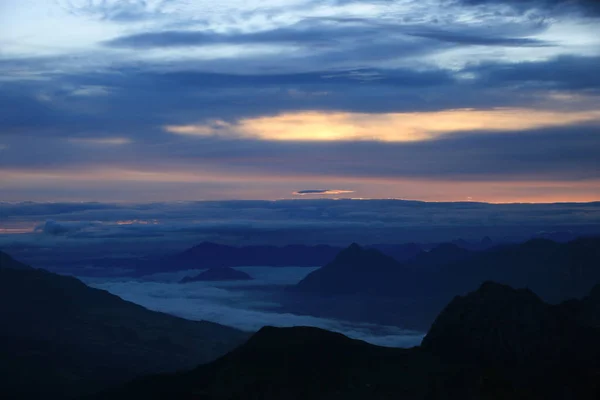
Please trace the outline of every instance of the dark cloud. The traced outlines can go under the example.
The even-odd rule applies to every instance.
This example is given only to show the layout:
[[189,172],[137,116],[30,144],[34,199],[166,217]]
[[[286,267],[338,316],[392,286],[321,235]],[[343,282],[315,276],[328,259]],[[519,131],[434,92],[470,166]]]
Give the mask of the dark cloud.
[[493,5],[504,4],[509,5],[520,11],[535,9],[539,10],[543,12],[560,13],[579,11],[595,16],[600,15],[600,3],[596,0],[498,0],[457,0],[457,3],[469,5]]
[[363,32],[356,32],[352,30],[342,31],[330,28],[320,27],[304,27],[300,26],[296,28],[283,28],[266,31],[243,34],[226,34],[213,32],[195,31],[170,31],[150,32],[126,36],[114,39],[105,43],[107,46],[118,47],[143,48],[160,47],[200,46],[220,44],[288,44],[293,43],[330,44],[336,40],[367,34],[377,37],[377,31]]
[[[312,51],[319,51],[321,46],[330,47],[334,50],[338,47],[355,45],[356,41],[368,40],[372,46],[393,41],[395,46],[395,53],[406,53],[406,50],[414,50],[414,38],[423,38],[456,44],[517,47],[548,46],[546,42],[524,37],[510,37],[504,32],[487,28],[458,27],[447,29],[431,26],[416,26],[408,24],[383,24],[364,19],[323,19],[306,20],[291,27],[248,33],[219,33],[207,31],[169,31],[147,32],[120,37],[103,43],[111,47],[142,48],[203,46],[221,44],[295,44],[311,45]],[[421,47],[437,48],[430,43],[420,42]],[[534,31],[530,28],[523,34],[530,34]],[[323,24],[327,20],[330,24]]]
[[531,62],[509,63],[484,63],[466,68],[466,71],[476,74],[482,85],[493,85],[497,87],[503,87],[507,85],[529,85],[541,88],[579,90],[600,89],[600,76],[597,72],[600,61],[600,57],[585,57],[563,56],[551,60]]
[[[597,151],[600,146],[599,125],[577,125],[566,127],[537,129],[528,131],[504,132],[476,132],[457,134],[421,142],[396,143],[382,142],[274,142],[254,140],[236,140],[213,138],[177,138],[160,144],[138,143],[134,146],[120,146],[110,151],[100,151],[96,148],[80,148],[76,151],[64,151],[64,157],[47,151],[53,145],[44,140],[12,142],[10,147],[4,151],[1,165],[5,167],[31,169],[52,168],[69,171],[82,166],[95,167],[107,165],[140,170],[185,171],[202,171],[208,169],[232,175],[269,176],[275,175],[289,177],[293,186],[293,177],[304,176],[371,178],[418,178],[444,180],[535,181],[597,179],[600,175]],[[18,155],[27,149],[32,154],[38,154],[37,159],[24,159]],[[57,151],[63,148],[58,142]]]
[[473,32],[450,31],[441,29],[430,28],[428,29],[419,29],[408,34],[422,38],[433,39],[439,41],[465,45],[493,46],[514,47],[548,47],[554,44],[544,41],[530,38],[512,37],[492,35],[488,32],[483,31]]
[[36,227],[35,230],[36,232],[40,232],[46,235],[55,236],[66,235],[75,233],[80,232],[86,228],[94,226],[95,224],[91,222],[82,222],[78,221],[74,222],[66,222],[60,223],[56,221],[52,220],[47,220],[46,222]]
[[301,195],[299,196],[308,195],[336,195],[354,193],[354,191],[350,190],[328,189],[311,189],[307,190],[300,190],[293,193],[295,195]]
[[[440,90],[440,86],[451,85],[455,80],[447,70],[424,70],[416,71],[408,69],[386,70],[368,69],[328,70],[306,73],[286,73],[238,74],[191,71],[152,71],[126,68],[98,73],[61,75],[36,83],[11,82],[3,85],[3,95],[0,99],[0,136],[19,133],[49,137],[95,137],[99,135],[132,134],[146,139],[157,137],[163,125],[195,122],[204,118],[216,118],[228,120],[258,115],[271,114],[288,110],[346,110],[378,112],[406,108],[432,107],[431,101],[418,98],[422,89]],[[77,89],[91,86],[107,87],[108,95],[83,97],[72,95]],[[312,93],[323,94],[316,97]]]

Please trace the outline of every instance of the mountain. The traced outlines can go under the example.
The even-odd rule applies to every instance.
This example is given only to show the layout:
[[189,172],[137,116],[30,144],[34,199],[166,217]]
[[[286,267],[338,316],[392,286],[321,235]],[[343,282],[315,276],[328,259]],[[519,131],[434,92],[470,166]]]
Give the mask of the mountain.
[[0,251],[0,269],[4,269],[6,268],[20,270],[29,270],[32,268],[14,259],[10,256],[4,252]]
[[180,370],[213,360],[240,344],[249,337],[247,333],[213,323],[190,321],[145,309],[102,290],[90,288],[77,279],[27,267],[0,251],[0,318],[2,325],[0,332],[0,394],[4,398],[26,399],[49,398],[67,398],[105,388],[145,374]]
[[[373,249],[365,249],[355,244],[344,250],[330,263],[311,273],[295,286],[290,288],[289,293],[302,293],[324,297],[324,302],[313,309],[335,310],[337,306],[326,303],[328,297],[333,295],[360,296],[360,302],[372,303],[370,314],[376,319],[380,314],[393,315],[380,323],[392,323],[396,320],[408,326],[414,322],[418,328],[429,325],[437,313],[457,294],[463,294],[475,289],[483,282],[490,280],[521,288],[529,288],[546,301],[556,303],[571,298],[579,298],[589,292],[593,285],[600,282],[600,238],[583,238],[567,243],[558,243],[542,239],[536,239],[517,245],[507,245],[476,253],[451,244],[443,244],[427,252],[422,252],[411,261],[401,264]],[[377,302],[377,297],[397,299],[392,303],[393,310],[385,309],[388,300],[378,306],[372,305]],[[302,301],[296,301],[293,306],[302,307]],[[399,304],[411,304],[403,308]],[[341,299],[334,299],[339,305]]]
[[[476,291],[464,296],[456,296],[436,319],[422,343],[423,347],[446,357],[461,360],[468,358],[479,365],[494,365],[499,363],[508,368],[515,368],[540,363],[536,368],[557,367],[560,363],[592,361],[590,357],[594,358],[600,355],[600,346],[594,344],[600,337],[600,330],[588,323],[592,318],[592,313],[578,321],[577,315],[585,310],[592,300],[588,297],[582,300],[576,300],[556,306],[545,303],[529,289],[514,289],[509,286],[491,282],[486,282]],[[599,284],[596,290],[600,290]]]
[[137,275],[142,275],[160,272],[170,272],[191,269],[203,269],[244,266],[271,266],[275,267],[292,266],[302,266],[311,267],[324,265],[333,259],[341,249],[325,245],[310,246],[298,245],[290,245],[281,247],[273,246],[255,246],[237,247],[207,242],[203,243],[177,254],[150,262],[144,262],[137,267]]
[[558,243],[543,239],[534,239],[521,244],[500,246],[484,251],[469,251],[452,244],[443,244],[418,255],[409,262],[399,263],[375,250],[353,245],[341,252],[332,262],[308,275],[296,285],[289,288],[282,300],[287,311],[326,317],[365,321],[421,330],[426,330],[443,307],[457,294],[464,294],[475,289],[485,281],[493,281],[519,288],[530,288],[545,301],[556,303],[572,298],[580,298],[590,291],[593,285],[600,282],[600,238],[579,238],[569,243]]
[[402,266],[397,261],[375,249],[363,248],[354,243],[336,256],[334,260],[320,269],[309,274],[295,286],[294,290],[321,293],[330,295],[360,292],[376,294],[388,278],[392,277],[396,278],[402,271]]
[[400,386],[408,382],[402,391],[413,398],[423,398],[430,389],[421,383],[426,375],[435,376],[437,363],[420,362],[418,352],[409,350],[378,347],[331,332],[310,327],[279,328],[265,327],[253,336],[248,342],[217,361],[180,374],[148,377],[98,397],[100,399],[201,399],[205,400],[222,399],[300,400],[307,399],[374,399],[393,398]]
[[245,272],[236,270],[232,268],[226,267],[219,268],[212,268],[205,271],[195,276],[189,277],[184,277],[179,283],[184,283],[200,281],[228,281],[253,280],[253,278]]
[[354,243],[337,255],[333,261],[321,268],[309,274],[291,290],[297,292],[317,293],[326,295],[341,294],[355,294],[400,297],[409,297],[418,295],[424,284],[430,279],[435,279],[435,275],[441,266],[467,260],[480,253],[470,251],[453,244],[441,244],[428,251],[419,252],[410,262],[401,263],[377,250],[369,248],[364,248]]
[[486,282],[476,291],[465,296],[456,296],[436,319],[422,343],[423,349],[451,363],[469,363],[484,371],[491,371],[515,392],[530,393],[531,398],[571,398],[575,399],[600,398],[600,327],[598,323],[600,316],[597,296],[600,291],[600,284],[594,288],[591,295],[581,300],[573,299],[558,305],[552,305],[545,303],[529,289],[515,289],[501,284]]
[[[309,246],[303,245],[290,245],[281,247],[273,246],[246,246],[238,247],[208,242],[204,242],[196,246],[174,255],[164,257],[157,260],[143,260],[135,265],[136,275],[144,275],[161,272],[170,272],[191,269],[203,269],[244,266],[262,266],[281,267],[290,266],[309,267],[322,266],[332,261],[343,248],[324,245]],[[366,247],[370,249],[375,249],[391,257],[399,262],[405,263],[411,261],[423,253],[436,248],[436,245],[429,245],[413,243],[405,244],[374,244]],[[454,244],[455,248],[467,252],[466,248],[480,250],[482,246],[463,241],[466,247],[462,248]]]
[[375,244],[367,246],[367,248],[375,249],[393,258],[399,262],[406,262],[411,260],[424,251],[428,250],[433,245],[428,245],[416,243],[407,243],[403,244]]
[[[554,306],[545,303],[529,290],[516,290],[504,285],[489,282],[464,297],[456,297],[439,315],[420,347],[405,349],[379,347],[316,328],[263,328],[246,343],[218,360],[187,372],[147,377],[103,394],[97,399],[200,399],[204,400],[247,399],[317,399],[406,399],[417,400],[452,399],[460,400],[567,399],[592,400],[600,396],[600,331],[565,312],[564,305]],[[583,300],[572,300],[568,306],[575,311],[585,309],[590,301],[596,301],[594,294]]]

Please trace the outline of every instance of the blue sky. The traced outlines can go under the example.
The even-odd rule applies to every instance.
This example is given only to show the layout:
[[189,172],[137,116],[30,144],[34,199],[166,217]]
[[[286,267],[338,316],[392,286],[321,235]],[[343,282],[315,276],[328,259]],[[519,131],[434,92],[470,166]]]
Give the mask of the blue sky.
[[350,1],[276,0],[219,1],[163,0],[4,0],[0,8],[0,201],[162,201],[216,199],[271,199],[324,196],[506,202],[590,201],[600,198],[600,76],[596,73],[600,62],[600,8],[595,1],[532,0],[525,1],[447,0]]

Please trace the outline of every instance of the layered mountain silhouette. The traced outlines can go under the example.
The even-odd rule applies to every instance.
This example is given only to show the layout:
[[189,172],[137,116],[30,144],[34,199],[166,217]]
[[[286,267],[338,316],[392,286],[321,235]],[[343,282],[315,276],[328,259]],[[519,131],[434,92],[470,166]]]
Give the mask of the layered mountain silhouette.
[[[325,245],[308,246],[304,245],[290,245],[281,247],[264,245],[260,246],[246,246],[238,247],[208,242],[204,242],[180,253],[153,260],[138,261],[134,267],[137,275],[145,275],[160,272],[169,272],[192,269],[203,269],[244,266],[259,266],[282,267],[288,266],[307,267],[323,266],[332,261],[343,248]],[[412,243],[404,244],[373,244],[366,247],[370,249],[376,249],[402,263],[409,262],[422,253],[436,247],[436,245]],[[457,240],[453,247],[458,249],[476,251],[484,250],[491,246],[491,239],[485,238],[480,242],[468,242],[464,240]]]
[[204,242],[196,246],[177,254],[153,261],[146,261],[137,267],[137,274],[142,275],[160,272],[170,272],[191,269],[204,269],[245,266],[270,266],[274,267],[291,266],[302,266],[311,267],[324,265],[332,260],[341,249],[336,247],[321,245],[314,246],[292,245],[280,247],[274,246],[254,246],[236,247],[208,242]]
[[183,278],[179,283],[184,283],[200,281],[236,281],[253,280],[253,278],[248,274],[242,271],[236,270],[232,268],[228,267],[223,267],[219,268],[212,268],[205,271],[197,275]]
[[[339,298],[330,301],[340,303],[340,297],[347,297],[356,302],[369,305],[370,313],[373,318],[385,314],[385,320],[373,322],[393,323],[411,327],[422,328],[429,326],[435,316],[456,294],[463,294],[475,289],[483,282],[490,280],[520,288],[529,288],[545,300],[553,303],[584,296],[594,284],[600,282],[600,238],[582,238],[568,243],[558,243],[542,239],[536,239],[517,245],[507,245],[480,252],[469,251],[452,244],[443,244],[427,252],[421,253],[409,262],[401,263],[373,249],[366,249],[354,244],[340,253],[331,263],[311,273],[295,286],[290,288],[290,292],[317,295],[323,298],[319,304],[312,305],[314,310],[336,310],[336,304],[328,305],[328,298],[335,295]],[[342,315],[347,319],[353,315]],[[385,309],[387,303],[392,309]],[[343,307],[346,313],[349,307]]]
[[101,290],[90,288],[77,279],[27,267],[0,251],[0,396],[7,399],[69,398],[108,387],[148,373],[172,372],[193,367],[197,364],[213,360],[229,351],[247,339],[247,333],[209,322],[195,322],[148,310]]
[[[529,290],[516,290],[501,284],[486,282],[480,288],[464,297],[456,297],[440,314],[420,347],[401,349],[379,347],[316,328],[263,328],[246,343],[218,360],[190,371],[176,374],[147,377],[101,395],[98,399],[266,399],[434,399],[524,399],[597,399],[600,394],[600,330],[595,325],[598,320],[597,297],[599,285],[589,297],[559,305],[548,305]],[[565,312],[568,307],[573,313]]]

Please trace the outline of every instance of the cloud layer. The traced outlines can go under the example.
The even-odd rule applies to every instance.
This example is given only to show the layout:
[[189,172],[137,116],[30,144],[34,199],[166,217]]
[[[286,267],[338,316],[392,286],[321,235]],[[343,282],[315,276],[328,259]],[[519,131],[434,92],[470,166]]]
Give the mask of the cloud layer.
[[191,1],[177,0],[75,1],[7,0],[0,11],[1,54],[0,59],[0,175],[3,200],[103,200],[114,201],[214,199],[272,199],[284,197],[302,187],[343,187],[361,197],[408,197],[431,200],[552,201],[598,199],[597,133],[600,128],[600,81],[596,72],[600,59],[600,40],[595,32],[600,16],[596,2],[555,0],[503,1],[471,0],[317,1]]
[[[255,331],[266,325],[275,326],[313,326],[339,332],[351,337],[367,341],[374,344],[392,347],[411,347],[420,344],[424,333],[406,330],[396,327],[344,321],[285,313],[278,310],[278,305],[270,300],[259,290],[245,290],[243,285],[232,286],[227,283],[204,283],[198,282],[183,284],[174,283],[169,275],[151,281],[95,279],[87,279],[87,283],[95,287],[106,290],[125,299],[142,305],[153,310],[165,312],[193,320],[207,320],[249,331]],[[246,268],[245,271],[258,278],[251,285],[265,285],[266,289],[272,290],[273,285],[296,283],[312,270],[304,268]]]
[[448,203],[436,202],[430,203],[394,200],[373,200],[323,199],[306,196],[297,200],[271,201],[234,201],[151,203],[0,203],[0,248],[17,258],[36,266],[78,275],[113,272],[120,273],[130,268],[132,259],[174,254],[205,241],[236,245],[329,244],[345,247],[354,241],[363,244],[420,242],[433,243],[459,239],[478,241],[488,235],[496,242],[525,240],[544,231],[569,232],[570,236],[600,233],[600,203],[528,204],[489,204],[473,202]]

